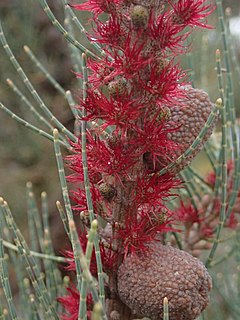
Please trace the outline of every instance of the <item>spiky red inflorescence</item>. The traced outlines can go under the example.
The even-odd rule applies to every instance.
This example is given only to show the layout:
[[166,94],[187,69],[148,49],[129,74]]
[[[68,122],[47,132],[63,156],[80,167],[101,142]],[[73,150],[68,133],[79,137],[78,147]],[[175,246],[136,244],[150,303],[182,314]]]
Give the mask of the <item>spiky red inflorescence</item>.
[[[57,298],[58,302],[61,303],[65,310],[65,313],[62,313],[60,316],[62,320],[76,320],[78,319],[78,315],[80,299],[80,295],[78,291],[73,284],[71,287],[66,288],[67,292],[67,295],[63,296]],[[92,297],[89,293],[87,296],[87,319],[90,320],[91,318],[91,312],[93,305],[93,301]]]
[[149,36],[153,43],[154,48],[163,51],[169,49],[175,54],[183,53],[186,51],[186,47],[185,41],[191,32],[188,32],[183,35],[179,34],[182,29],[183,28],[173,23],[172,15],[170,11],[168,11],[160,15],[159,15],[157,19],[154,18],[154,14],[152,13],[149,20]]
[[131,127],[134,125],[134,121],[139,118],[139,115],[143,112],[144,104],[138,99],[131,99],[131,93],[124,94],[124,98],[122,95],[119,95],[113,99],[112,97],[108,98],[102,93],[97,94],[91,91],[90,90],[87,98],[81,105],[88,111],[88,115],[84,118],[88,121],[93,121],[91,120],[101,119],[104,121],[103,128],[104,129],[109,126],[115,125],[119,127],[123,127],[126,129]]
[[206,28],[212,28],[211,26],[202,21],[203,20],[207,17],[214,11],[216,7],[211,4],[206,4],[207,0],[197,1],[199,0],[178,0],[175,4],[171,4],[174,12],[175,18],[175,22],[176,22],[181,25],[186,26],[194,27],[195,26]]
[[147,212],[143,210],[139,212],[139,217],[133,217],[130,212],[125,218],[125,225],[123,226],[119,225],[116,234],[117,234],[116,238],[121,240],[121,249],[120,253],[125,257],[132,254],[137,254],[140,252],[148,250],[148,245],[153,241],[158,240],[159,235],[174,230],[170,225],[172,219],[168,217],[169,212],[165,210],[165,211],[156,212],[156,209],[152,212]]
[[[185,27],[210,27],[203,21],[214,9],[212,5],[205,5],[205,1],[189,0],[180,0],[174,4],[166,0],[159,1],[91,0],[72,7],[78,10],[87,10],[93,12],[94,30],[88,37],[92,41],[101,43],[103,55],[98,60],[89,59],[87,64],[89,72],[87,92],[87,96],[80,100],[80,107],[86,111],[83,121],[95,121],[99,128],[87,131],[87,145],[86,149],[90,187],[95,214],[105,220],[105,225],[99,233],[112,248],[105,250],[100,246],[104,269],[111,280],[112,290],[116,292],[116,274],[109,269],[119,265],[126,256],[146,250],[154,240],[162,241],[162,233],[175,230],[171,224],[177,219],[167,205],[169,198],[175,195],[172,190],[182,183],[176,178],[177,170],[159,177],[158,172],[183,151],[171,136],[178,136],[179,124],[171,120],[171,114],[176,108],[178,100],[184,99],[185,93],[182,87],[186,85],[186,75],[179,66],[178,55],[190,49],[184,44],[191,31],[185,32]],[[76,210],[87,210],[87,200],[83,190],[84,180],[81,141],[79,143],[73,144],[74,153],[68,157],[69,166],[73,173],[69,178],[70,182],[78,183],[78,188],[72,192]],[[185,208],[189,215],[179,212],[177,218],[182,223],[192,223],[202,221],[192,209]],[[96,277],[96,265],[93,257],[90,270]],[[100,13],[108,13],[108,20],[101,19]],[[110,195],[107,194],[107,186],[111,186]],[[74,269],[75,265],[71,264],[69,268]],[[71,252],[67,256],[73,256]]]
[[95,14],[96,15],[100,14],[104,12],[111,12],[117,3],[118,5],[120,1],[121,0],[90,0],[78,5],[71,5],[74,9],[78,10],[82,10],[89,11]]
[[[104,56],[98,60],[89,59],[88,66],[90,73],[86,99],[81,101],[80,106],[84,108],[87,114],[83,120],[101,122],[101,130],[89,132],[87,136],[87,150],[89,178],[94,208],[101,207],[107,217],[111,217],[111,210],[116,212],[117,201],[127,202],[123,207],[123,212],[115,215],[114,219],[124,227],[119,229],[118,236],[125,233],[127,229],[126,225],[132,225],[145,240],[144,230],[147,218],[151,221],[150,211],[154,215],[154,211],[166,209],[165,198],[170,192],[170,188],[175,187],[177,183],[172,176],[168,176],[167,180],[163,178],[148,178],[149,173],[154,173],[164,167],[178,152],[179,145],[170,140],[171,132],[178,129],[179,123],[168,122],[167,118],[161,116],[162,108],[169,107],[170,113],[175,106],[175,102],[183,97],[184,92],[181,88],[185,85],[185,75],[174,58],[180,53],[186,51],[184,43],[190,32],[183,32],[184,28],[188,26],[208,27],[203,21],[215,8],[210,5],[205,5],[205,1],[189,0],[180,0],[173,4],[169,1],[169,5],[164,10],[153,1],[147,4],[140,1],[136,6],[134,2],[124,1],[94,0],[72,6],[78,10],[88,10],[94,14],[95,32],[90,38],[103,44]],[[75,173],[69,177],[69,181],[83,183],[84,179],[82,167],[81,144],[74,145],[75,154],[69,157],[70,167]],[[110,183],[116,190],[116,196],[108,203],[100,197],[99,186],[103,182]],[[78,189],[73,195],[78,209],[87,210],[85,193]],[[106,139],[101,138],[101,131],[110,128],[114,128],[112,134]],[[106,22],[98,17],[103,12],[108,13],[110,18]],[[128,196],[125,190],[130,180],[132,184]],[[184,222],[185,217],[179,215],[179,219]],[[133,210],[133,214],[129,215],[129,210]],[[157,225],[153,225],[153,229],[158,229]],[[140,215],[143,220],[139,223]],[[164,228],[160,225],[159,230]]]

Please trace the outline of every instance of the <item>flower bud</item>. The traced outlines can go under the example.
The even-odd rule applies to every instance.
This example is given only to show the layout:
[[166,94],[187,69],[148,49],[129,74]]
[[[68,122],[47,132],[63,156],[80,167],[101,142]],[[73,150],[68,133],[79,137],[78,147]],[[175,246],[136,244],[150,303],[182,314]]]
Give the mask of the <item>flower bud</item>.
[[110,96],[114,99],[115,99],[120,96],[121,96],[126,92],[127,88],[127,82],[125,78],[119,78],[119,79],[111,81],[108,85],[108,89]]
[[147,27],[149,16],[148,10],[143,6],[139,5],[135,5],[132,9],[131,14],[131,20],[133,25],[135,29],[144,29]]
[[116,192],[115,188],[110,184],[106,183],[102,183],[101,185],[100,183],[99,189],[100,193],[104,199],[110,201],[115,196]]

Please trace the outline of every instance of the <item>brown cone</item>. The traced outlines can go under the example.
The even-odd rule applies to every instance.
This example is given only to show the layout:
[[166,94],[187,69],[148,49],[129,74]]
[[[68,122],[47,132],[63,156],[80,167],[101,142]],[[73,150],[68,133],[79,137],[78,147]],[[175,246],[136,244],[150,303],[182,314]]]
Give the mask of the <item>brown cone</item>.
[[[178,100],[180,105],[174,105],[170,110],[171,114],[167,123],[166,126],[172,128],[177,128],[168,134],[168,138],[177,144],[177,149],[170,153],[167,149],[163,157],[159,157],[154,167],[151,154],[146,152],[144,161],[148,170],[159,171],[171,163],[177,160],[177,158],[183,154],[191,145],[197,137],[207,121],[210,114],[214,107],[214,105],[210,100],[208,94],[202,90],[194,88],[190,86],[186,86],[181,89],[186,92],[186,96]],[[175,174],[178,173],[186,167],[194,158],[203,147],[211,135],[217,121],[217,117],[213,124],[209,128],[203,139],[186,159],[175,165],[171,172]]]
[[187,253],[178,249],[155,242],[150,247],[150,251],[139,256],[135,255],[129,256],[123,262],[118,271],[118,293],[122,301],[136,314],[143,316],[149,317],[153,320],[159,320],[163,319],[163,302],[164,296],[168,298],[169,304],[170,320],[192,320],[196,319],[209,303],[208,293],[211,289],[212,285],[210,276],[201,261]]
[[[175,107],[171,109],[171,117],[170,121],[177,126],[179,125],[179,128],[175,131],[169,133],[169,138],[173,141],[177,143],[180,148],[174,155],[174,159],[178,158],[179,156],[187,150],[197,137],[204,126],[210,114],[213,109],[214,105],[210,100],[208,94],[202,90],[194,88],[190,86],[186,86],[183,88],[187,94],[187,96],[179,100],[180,105]],[[204,138],[192,152],[190,156],[177,166],[175,170],[180,171],[191,162],[193,158],[197,155],[211,135],[216,123],[216,120],[205,135]]]

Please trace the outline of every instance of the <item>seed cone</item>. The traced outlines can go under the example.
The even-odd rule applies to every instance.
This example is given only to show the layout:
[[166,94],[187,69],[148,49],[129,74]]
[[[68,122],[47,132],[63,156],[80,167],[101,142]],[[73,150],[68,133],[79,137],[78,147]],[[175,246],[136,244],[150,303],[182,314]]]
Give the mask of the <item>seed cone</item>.
[[[180,104],[171,109],[171,117],[170,121],[180,127],[175,131],[169,133],[169,138],[178,144],[179,148],[174,155],[173,160],[175,160],[183,153],[187,150],[197,137],[204,126],[210,114],[213,109],[214,105],[210,100],[208,94],[202,90],[194,88],[190,86],[182,87],[186,93],[186,97],[179,100]],[[193,151],[192,149],[192,154],[186,158],[183,162],[178,165],[175,170],[180,171],[189,164],[202,148],[211,135],[216,123],[216,120],[208,130],[202,141],[198,145]]]
[[210,276],[201,261],[187,253],[178,249],[155,242],[151,244],[149,252],[143,253],[140,255],[133,255],[126,258],[118,270],[118,293],[122,301],[136,314],[149,317],[153,320],[159,320],[163,319],[163,301],[164,297],[168,297],[170,316],[171,320],[195,320],[206,307],[209,301],[208,293],[211,289],[212,285]]
[[[164,156],[158,156],[156,163],[153,165],[151,154],[147,152],[144,156],[144,162],[148,170],[159,171],[171,163],[177,160],[191,145],[197,137],[204,126],[208,118],[214,107],[214,105],[210,100],[208,94],[202,90],[194,88],[188,85],[183,87],[182,88],[186,95],[178,100],[179,104],[170,109],[170,113],[169,120],[166,124],[167,127],[175,128],[176,129],[168,133],[168,138],[172,141],[176,143],[178,147],[171,153],[167,150]],[[184,159],[179,163],[175,165],[171,172],[175,174],[178,173],[186,167],[194,158],[203,147],[211,135],[217,121],[217,116],[216,119],[213,123],[207,130],[207,132],[202,140],[187,158]]]

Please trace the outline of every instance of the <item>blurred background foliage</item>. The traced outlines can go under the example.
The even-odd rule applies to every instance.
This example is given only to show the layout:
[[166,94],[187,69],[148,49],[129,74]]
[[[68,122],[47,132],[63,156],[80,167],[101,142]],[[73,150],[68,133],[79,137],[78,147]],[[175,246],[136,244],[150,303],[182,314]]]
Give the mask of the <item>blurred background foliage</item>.
[[[0,18],[2,22],[5,34],[14,54],[47,105],[63,124],[72,130],[74,123],[74,119],[65,99],[51,86],[41,72],[37,70],[24,51],[23,46],[27,44],[49,72],[66,90],[70,89],[77,97],[79,88],[72,67],[70,52],[65,40],[50,22],[37,1],[29,0],[9,0],[0,2]],[[53,239],[57,253],[65,247],[65,236],[55,205],[56,200],[61,199],[60,189],[54,152],[52,143],[32,132],[19,124],[3,112],[0,113],[0,193],[10,204],[17,222],[23,227],[27,222],[25,194],[25,187],[27,180],[32,182],[37,195],[44,191],[48,192]],[[217,81],[215,67],[215,51],[222,48],[221,41],[221,34],[218,25],[217,15],[215,13],[208,22],[217,28],[202,31],[196,30],[193,36],[192,43],[193,75],[195,86],[208,92],[214,102],[218,96]],[[31,101],[31,99],[2,48],[0,46],[0,93],[1,101],[14,112],[31,123],[36,123],[23,104],[6,83],[7,77],[13,80]],[[234,319],[234,312],[229,312],[229,302],[222,290],[225,285],[226,279],[221,282],[222,274],[228,271],[230,284],[236,275],[234,271],[224,270],[222,266],[215,274],[216,278],[218,294],[216,300],[217,305],[221,304],[221,317],[217,315],[219,308],[211,308],[206,319]],[[224,8],[231,8],[230,29],[232,34],[229,40],[233,46],[239,64],[240,62],[240,2],[235,0],[223,0]],[[239,70],[233,64],[235,91],[235,104],[238,116],[240,112]],[[49,5],[58,19],[63,23],[64,19],[62,8],[62,2],[58,0],[48,0]],[[206,174],[209,169],[203,154],[200,154],[193,164],[202,174]],[[184,68],[189,69],[189,55],[184,55],[181,59]],[[81,13],[81,17],[87,25],[87,17]],[[234,297],[234,292],[229,289],[229,297]]]

